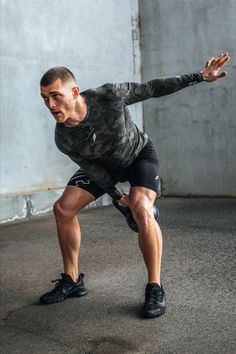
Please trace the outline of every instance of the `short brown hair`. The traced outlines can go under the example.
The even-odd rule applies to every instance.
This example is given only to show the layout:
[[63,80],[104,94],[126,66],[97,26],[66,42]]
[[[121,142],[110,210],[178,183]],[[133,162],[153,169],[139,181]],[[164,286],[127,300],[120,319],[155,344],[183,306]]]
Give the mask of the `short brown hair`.
[[76,82],[76,80],[72,72],[67,68],[62,66],[57,66],[59,67],[54,67],[48,70],[43,76],[40,81],[40,86],[47,86],[53,83],[58,79],[61,79],[62,82],[67,82],[65,81],[74,80],[72,81]]

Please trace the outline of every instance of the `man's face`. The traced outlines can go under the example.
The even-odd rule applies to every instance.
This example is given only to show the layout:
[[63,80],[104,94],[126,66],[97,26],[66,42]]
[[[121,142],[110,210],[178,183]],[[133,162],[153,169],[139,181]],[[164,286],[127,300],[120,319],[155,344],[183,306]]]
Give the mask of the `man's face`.
[[74,111],[76,95],[74,91],[76,85],[72,81],[62,82],[61,79],[57,79],[55,82],[47,86],[41,86],[41,96],[43,97],[45,104],[52,114],[55,119],[58,123],[64,123],[67,119],[72,117]]

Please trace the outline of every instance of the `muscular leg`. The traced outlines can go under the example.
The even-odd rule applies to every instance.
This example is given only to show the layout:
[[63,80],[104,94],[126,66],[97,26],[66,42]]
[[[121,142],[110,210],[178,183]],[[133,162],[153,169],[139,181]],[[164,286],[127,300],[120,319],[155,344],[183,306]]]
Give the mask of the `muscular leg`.
[[78,262],[81,238],[80,227],[77,217],[78,211],[87,205],[91,202],[95,200],[95,197],[90,193],[86,191],[81,188],[73,186],[67,186],[64,192],[58,201],[54,205],[54,212],[56,220],[58,236],[64,267],[64,273],[69,274],[75,282],[78,280]]
[[162,256],[162,234],[160,228],[155,219],[153,215],[152,208],[154,202],[156,198],[156,193],[149,189],[142,187],[132,187],[130,191],[129,200],[129,205],[131,209],[133,216],[139,228],[139,245],[142,252],[143,256],[148,272],[148,283],[156,283],[160,284],[161,258]]

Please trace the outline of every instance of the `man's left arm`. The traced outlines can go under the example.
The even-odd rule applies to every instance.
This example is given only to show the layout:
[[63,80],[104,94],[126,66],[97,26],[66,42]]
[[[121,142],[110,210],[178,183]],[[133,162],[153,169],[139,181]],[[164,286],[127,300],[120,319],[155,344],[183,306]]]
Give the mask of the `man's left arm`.
[[225,54],[221,54],[215,58],[213,57],[207,61],[205,68],[201,70],[197,73],[178,76],[159,78],[142,83],[136,83],[130,82],[119,84],[115,84],[113,88],[116,92],[124,97],[125,104],[128,105],[145,100],[151,98],[158,97],[170,94],[189,86],[196,84],[203,81],[211,82],[226,76],[228,74],[225,72],[220,72],[224,65],[229,62],[230,58],[228,53],[223,53]]

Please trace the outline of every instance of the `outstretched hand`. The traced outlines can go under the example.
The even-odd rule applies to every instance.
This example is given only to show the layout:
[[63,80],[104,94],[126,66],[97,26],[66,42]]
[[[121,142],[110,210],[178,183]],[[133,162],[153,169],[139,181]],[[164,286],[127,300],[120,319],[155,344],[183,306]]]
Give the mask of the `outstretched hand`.
[[223,67],[229,62],[230,58],[229,54],[227,52],[225,53],[220,55],[214,58],[215,57],[213,57],[207,61],[205,68],[200,71],[203,76],[204,81],[211,82],[224,77],[227,75],[227,72],[223,71],[224,72],[220,72]]

